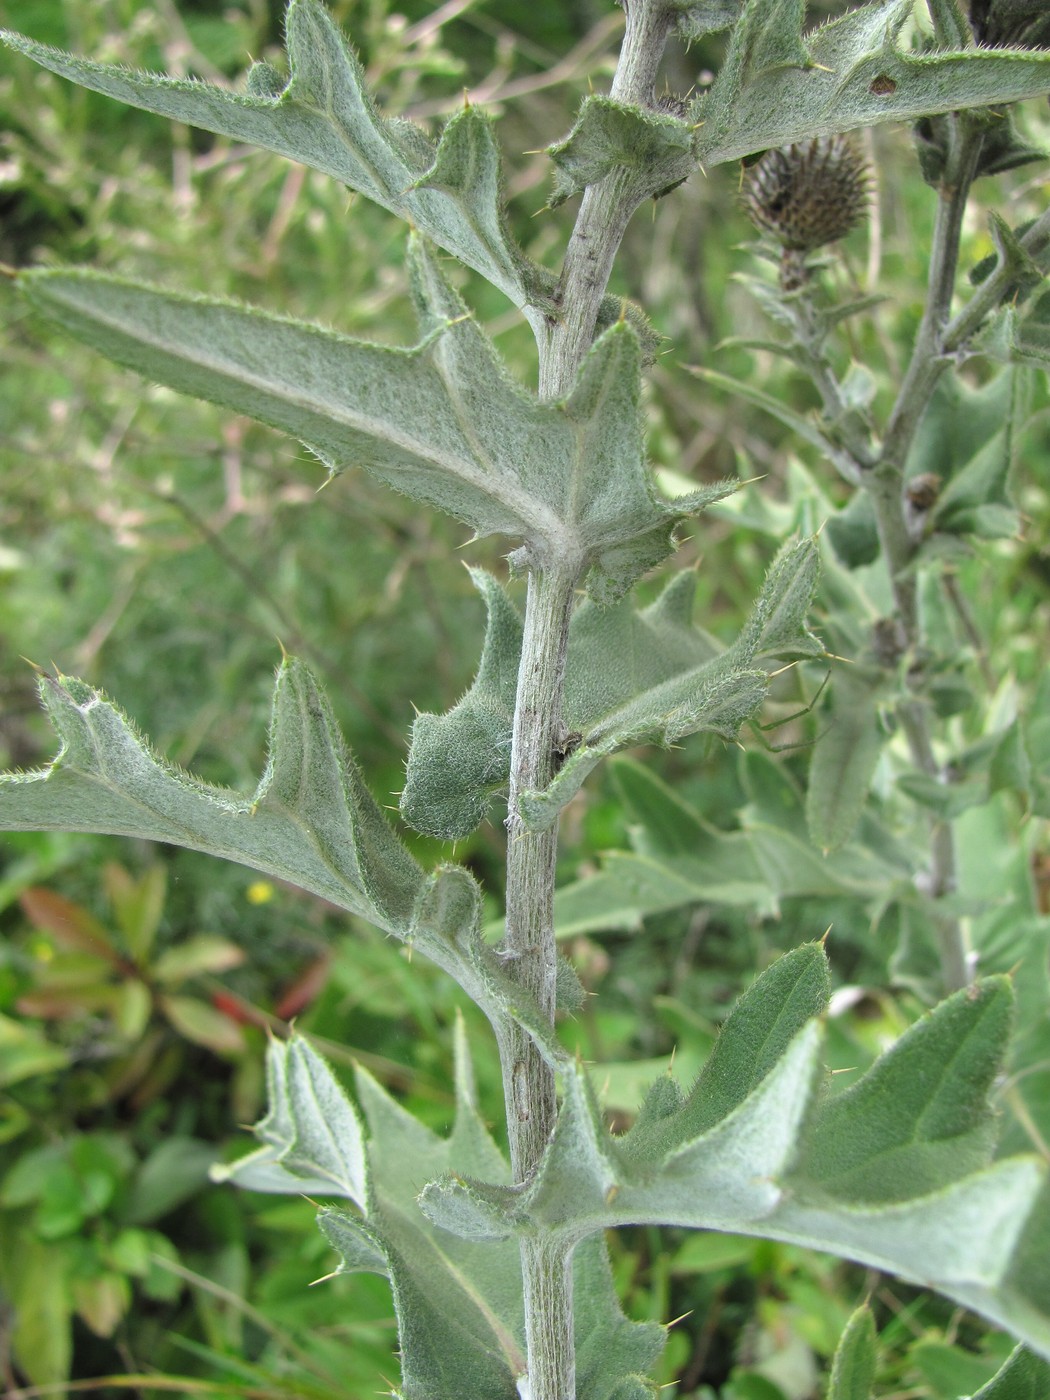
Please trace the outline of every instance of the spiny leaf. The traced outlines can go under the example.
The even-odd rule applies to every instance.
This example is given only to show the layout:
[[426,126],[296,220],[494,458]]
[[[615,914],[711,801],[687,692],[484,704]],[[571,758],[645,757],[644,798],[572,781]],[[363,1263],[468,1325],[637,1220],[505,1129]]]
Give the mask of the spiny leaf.
[[[442,1400],[459,1390],[489,1400],[513,1400],[516,1376],[525,1368],[521,1333],[520,1269],[514,1244],[480,1247],[434,1231],[416,1207],[415,1196],[431,1175],[454,1167],[450,1140],[438,1137],[399,1106],[367,1071],[357,1070],[356,1089],[366,1126],[369,1190],[367,1208],[357,1216],[330,1207],[319,1214],[321,1230],[342,1259],[336,1272],[375,1271],[389,1277],[398,1320],[404,1400]],[[456,1114],[474,1119],[469,1134],[475,1145],[467,1160],[486,1163],[504,1181],[510,1174],[475,1111],[461,1097]],[[471,1073],[461,1062],[461,1075]],[[457,1142],[465,1145],[462,1129]]]
[[[1032,1157],[1010,1159],[973,1171],[992,1151],[988,1089],[1001,1064],[1011,997],[1006,979],[994,979],[958,994],[911,1031],[845,1096],[830,1095],[820,1070],[821,1031],[810,1020],[783,1047],[769,1070],[725,1116],[682,1140],[673,1128],[695,1110],[667,1081],[661,1081],[644,1108],[644,1136],[654,1143],[653,1153],[609,1132],[581,1066],[566,1069],[564,1102],[550,1145],[535,1179],[523,1190],[446,1178],[428,1187],[422,1199],[427,1214],[452,1228],[469,1214],[471,1230],[542,1230],[570,1239],[619,1224],[646,1223],[725,1229],[829,1250],[933,1288],[1009,1328],[1044,1355],[1050,1354],[1050,1197],[1045,1164]],[[732,1049],[733,1064],[746,1064],[748,1044],[761,1060],[780,1010],[788,1011],[785,1030],[806,1007],[787,1010],[800,982],[796,976],[769,979],[756,988],[756,1012],[764,995],[772,1001]],[[702,1080],[694,1103],[702,1103]]]
[[[782,1187],[816,1080],[821,1039],[816,1025],[810,1023],[791,1042],[772,1070],[736,1110],[699,1137],[673,1146],[659,1163],[630,1152],[626,1143],[609,1135],[591,1086],[578,1066],[566,1077],[565,1098],[552,1141],[535,1181],[522,1193],[470,1183],[476,1203],[486,1198],[495,1221],[502,1211],[505,1227],[539,1229],[577,1241],[602,1228],[631,1223],[669,1223],[689,1227],[748,1231],[749,1223],[767,1219],[784,1197]],[[445,1220],[446,1200],[455,1205],[463,1186],[447,1178],[427,1189],[422,1198],[424,1208],[439,1224]]]
[[1013,306],[1004,306],[990,322],[976,343],[980,350],[991,357],[1009,363],[1033,365],[1044,370],[1050,369],[1050,292],[1038,298],[1029,309],[1022,312]]
[[591,726],[587,738],[563,763],[545,790],[521,794],[518,807],[526,827],[538,831],[550,826],[567,803],[577,794],[587,776],[605,757],[624,747],[647,741],[668,745],[687,734],[708,732],[729,741],[735,738],[741,724],[757,711],[765,698],[768,682],[763,672],[733,665],[728,653],[692,674],[677,677],[633,698]]
[[778,959],[743,993],[723,1026],[700,1076],[676,1113],[660,1115],[658,1121],[643,1105],[636,1123],[622,1141],[640,1159],[655,1160],[676,1144],[697,1137],[728,1116],[772,1070],[791,1042],[809,1021],[825,1012],[830,994],[830,972],[822,944],[806,944]]
[[658,1400],[658,1385],[646,1375],[656,1364],[664,1348],[667,1333],[661,1325],[628,1320],[621,1311],[606,1248],[600,1237],[596,1236],[580,1242],[573,1254],[577,1395],[588,1400]]
[[768,0],[763,4],[748,0],[732,33],[725,60],[716,81],[716,88],[743,90],[768,71],[788,67],[806,68],[810,60],[800,34],[806,13],[804,0]]
[[728,28],[738,19],[746,0],[669,0],[668,8],[676,14],[676,25],[681,36],[688,41]]
[[411,351],[383,348],[228,302],[173,295],[138,284],[81,272],[41,271],[22,274],[19,284],[31,302],[74,334],[122,364],[180,390],[257,418],[296,436],[333,469],[360,464],[391,485],[468,523],[478,535],[503,532],[524,542],[528,560],[577,555],[590,569],[589,587],[603,601],[617,597],[643,572],[672,550],[675,524],[733,490],[727,482],[669,502],[659,497],[645,461],[640,409],[641,350],[636,334],[624,320],[605,332],[584,360],[575,389],[563,404],[544,403],[517,387],[421,240],[413,238],[410,254],[413,287],[424,335]]
[[997,1128],[986,1099],[1008,1048],[1014,997],[1008,980],[1000,976],[954,994],[908,1030],[856,1084],[825,1102],[811,1128],[796,1175],[810,1187],[852,1203],[900,1201],[934,1190],[989,1162]]
[[[981,140],[975,177],[1002,173],[1028,163],[1045,160],[1045,151],[1027,141],[1020,135],[1013,110],[1000,108],[996,109],[971,109],[967,119],[980,127]],[[940,186],[945,174],[952,137],[951,117],[940,115],[919,120],[914,128],[918,158],[924,179],[935,189]]]
[[[461,1394],[475,1400],[516,1400],[525,1359],[521,1271],[516,1241],[476,1243],[431,1226],[415,1200],[428,1179],[452,1171],[483,1172],[498,1184],[509,1182],[509,1167],[484,1125],[474,1101],[472,1064],[461,1022],[456,1032],[456,1121],[451,1136],[442,1139],[412,1117],[364,1069],[356,1072],[357,1109],[321,1057],[300,1037],[271,1045],[267,1058],[269,1112],[254,1130],[262,1149],[212,1175],[252,1189],[348,1196],[357,1207],[356,1214],[329,1207],[321,1211],[318,1224],[340,1258],[337,1272],[371,1271],[390,1279],[399,1326],[404,1400],[444,1400]],[[591,1400],[615,1400],[624,1377],[637,1374],[637,1387],[662,1350],[663,1328],[627,1320],[617,1300],[603,1242],[597,1237],[583,1242],[573,1261],[579,1391]]]
[[[557,276],[527,259],[507,229],[503,204],[501,159],[490,118],[470,104],[450,119],[436,145],[411,121],[382,118],[366,88],[361,65],[318,0],[293,0],[285,17],[290,78],[265,61],[250,66],[243,94],[195,80],[143,73],[83,59],[8,31],[0,31],[0,40],[51,71],[92,90],[140,108],[266,149],[326,173],[396,214],[502,290],[538,329],[555,307]],[[627,318],[639,335],[648,362],[661,342],[637,305],[627,304]],[[615,324],[625,312],[622,297],[605,295],[597,322],[602,331]]]
[[400,811],[407,822],[419,830],[448,841],[466,835],[481,822],[491,794],[505,784],[509,777],[510,745],[522,635],[521,618],[494,577],[482,570],[471,570],[472,579],[484,598],[488,612],[488,625],[477,674],[469,690],[446,715],[420,714],[413,723],[405,786],[400,797]]
[[[527,824],[538,829],[550,824],[602,758],[630,744],[646,741],[669,744],[690,733],[709,732],[729,740],[762,703],[768,686],[765,672],[752,667],[754,658],[821,654],[822,648],[806,627],[805,615],[817,580],[818,556],[812,540],[787,545],[773,563],[749,621],[737,642],[724,651],[690,620],[695,587],[690,574],[678,575],[654,604],[639,612],[626,600],[605,608],[587,600],[575,611],[570,625],[564,709],[566,725],[581,741],[566,756],[550,785],[542,792],[523,794],[520,810]],[[517,615],[495,581],[478,572],[474,579],[487,600],[489,623],[479,671],[471,688],[446,716],[421,715],[414,726],[402,812],[420,829],[448,840],[467,835],[479,823],[491,796],[508,782],[514,687],[520,655],[521,628]],[[596,442],[593,460],[604,460],[605,447]],[[599,418],[600,405],[594,404],[593,422]]]
[[273,1192],[347,1197],[362,1211],[368,1210],[370,1190],[363,1131],[359,1115],[322,1058],[298,1035],[287,1043],[272,1041],[267,1052],[268,1112],[253,1130],[264,1146],[233,1163],[212,1168],[212,1180],[231,1181],[248,1189]]
[[160,759],[116,707],[97,690],[72,678],[42,679],[40,693],[62,746],[48,768],[24,774],[0,774],[0,829],[86,831],[169,842],[243,864],[305,889],[409,942],[457,980],[491,1018],[511,1016],[527,1027],[549,1060],[565,1056],[531,996],[508,979],[479,933],[480,890],[468,872],[450,865],[426,875],[391,830],[344,745],[323,692],[304,665],[288,657],[277,673],[267,766],[255,793],[244,794],[207,785]]
[[[941,473],[949,477],[931,512],[932,529],[951,534],[972,533],[990,538],[1015,535],[1018,519],[1012,498],[1010,478],[1015,432],[1021,419],[1021,375],[1009,366],[980,390],[947,389],[943,404],[936,396],[926,415],[934,421],[920,425],[922,433],[909,457],[910,464],[925,447],[932,460],[932,437],[949,403],[954,402],[959,414],[949,439],[957,444],[957,454],[941,456]],[[969,423],[974,431],[968,442],[962,435]],[[992,427],[991,413],[1001,413]]]
[[687,178],[697,168],[692,149],[694,133],[690,123],[670,114],[619,102],[604,96],[592,95],[585,99],[573,129],[565,139],[549,147],[547,152],[556,166],[556,182],[548,204],[554,208],[615,168],[628,173],[623,199],[636,203],[665,191]]
[[819,554],[815,538],[806,538],[783,545],[769,569],[761,591],[737,645],[747,657],[812,658],[824,655],[823,645],[809,630],[807,620],[820,571]]
[[0,776],[0,826],[9,830],[85,830],[165,841],[234,860],[299,885],[404,937],[425,879],[422,871],[391,831],[341,740],[325,697],[306,668],[289,657],[277,673],[267,767],[254,794],[241,794],[202,783],[159,759],[102,693],[73,678],[42,678],[40,695],[63,745],[47,770]]
[[531,267],[510,236],[503,215],[499,153],[489,120],[474,107],[467,107],[450,120],[436,149],[424,133],[409,122],[382,118],[369,95],[360,64],[323,6],[314,0],[292,0],[285,19],[290,76],[287,80],[269,64],[254,64],[244,94],[196,81],[144,74],[75,57],[11,32],[1,35],[6,43],[51,71],[98,92],[152,112],[273,151],[324,172],[406,220],[501,289],[523,308],[537,292],[543,274]]
[[995,246],[996,270],[1008,273],[1017,295],[1021,295],[1046,281],[1046,272],[1024,247],[1018,235],[996,211],[990,211],[988,216],[991,234]]
[[748,0],[734,34],[725,64],[710,91],[695,103],[690,116],[702,123],[695,145],[699,161],[707,167],[766,149],[890,121],[910,122],[946,111],[1010,103],[1045,93],[1050,86],[1050,52],[972,47],[957,51],[906,52],[899,44],[901,30],[913,11],[912,0],[875,0],[802,37],[804,4],[797,0]]

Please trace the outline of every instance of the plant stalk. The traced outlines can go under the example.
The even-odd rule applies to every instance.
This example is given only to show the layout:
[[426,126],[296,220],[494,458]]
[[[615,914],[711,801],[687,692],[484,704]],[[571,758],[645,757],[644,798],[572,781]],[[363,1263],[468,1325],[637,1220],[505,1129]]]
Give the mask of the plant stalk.
[[[502,952],[516,981],[533,995],[546,1019],[554,1020],[557,953],[553,925],[553,902],[557,848],[557,822],[542,832],[526,831],[517,809],[521,793],[544,787],[553,776],[556,744],[565,736],[561,710],[569,622],[581,560],[557,560],[530,573],[512,744],[508,826],[506,922]],[[504,1029],[501,1048],[512,1167],[515,1181],[527,1181],[536,1169],[554,1125],[556,1110],[554,1075],[525,1031],[515,1022]]]
[[[628,223],[641,202],[632,172],[622,168],[612,170],[603,179],[585,189],[576,223],[567,249],[556,298],[560,315],[549,323],[540,341],[540,396],[555,400],[569,393],[578,368],[593,341],[597,319],[615,259]],[[662,0],[623,0],[627,25],[609,96],[624,103],[646,106],[652,104],[659,67],[674,18]]]
[[[546,786],[556,769],[558,750],[566,736],[562,710],[568,631],[576,587],[587,560],[568,548],[563,555],[530,559],[523,642],[516,697],[509,791],[506,923],[502,954],[514,979],[535,998],[544,1016],[554,1024],[557,962],[553,909],[559,823],[542,832],[528,832],[518,811],[521,793]],[[557,289],[558,312],[539,329],[539,397],[555,402],[569,395],[591,344],[616,253],[639,199],[631,193],[631,172],[614,170],[584,192]],[[529,1400],[576,1400],[572,1253],[537,1236],[523,1236],[520,1247],[524,1294]],[[505,1025],[498,1035],[514,1181],[525,1182],[536,1172],[554,1128],[557,1110],[554,1075],[529,1036],[517,1025]],[[624,0],[627,22],[611,96],[629,103],[649,103],[673,17],[662,0]]]
[[[927,299],[911,359],[888,423],[879,463],[865,480],[875,512],[881,550],[888,569],[897,614],[912,654],[921,650],[921,627],[913,562],[920,542],[909,532],[905,510],[904,466],[917,429],[949,360],[945,340],[955,287],[962,228],[970,190],[977,173],[983,141],[981,129],[963,113],[952,118],[952,138],[939,195],[931,254]],[[938,902],[956,889],[956,856],[952,823],[934,817],[930,824],[930,865],[927,886],[939,948],[943,985],[947,993],[968,985],[972,978],[972,964],[964,925],[956,916],[941,912]],[[944,782],[945,775],[933,749],[929,704],[917,694],[898,706],[898,714],[914,764],[927,775]]]
[[[561,707],[569,621],[581,560],[553,560],[544,569],[530,571],[513,734],[509,801],[505,938],[501,949],[516,981],[533,996],[546,1020],[554,1024],[557,958],[553,913],[558,823],[541,832],[526,831],[517,809],[520,793],[545,786],[553,775],[555,746],[564,735]],[[553,1256],[540,1239],[527,1235],[519,1243],[523,1280],[530,1400],[575,1400],[575,1364],[571,1256]],[[538,1168],[556,1121],[557,1106],[554,1070],[541,1056],[534,1041],[517,1022],[509,1022],[500,1029],[499,1042],[513,1180],[527,1182]]]

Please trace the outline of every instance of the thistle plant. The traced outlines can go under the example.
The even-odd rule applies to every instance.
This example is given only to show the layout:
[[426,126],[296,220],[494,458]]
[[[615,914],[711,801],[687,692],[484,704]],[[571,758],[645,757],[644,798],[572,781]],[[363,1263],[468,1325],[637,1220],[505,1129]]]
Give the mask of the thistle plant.
[[[808,30],[801,0],[631,0],[611,91],[587,97],[568,136],[551,144],[552,208],[580,197],[561,269],[534,264],[514,242],[502,203],[502,161],[492,120],[467,103],[433,140],[419,127],[379,113],[354,54],[318,0],[291,0],[286,17],[287,71],[257,62],[241,91],[109,67],[6,33],[7,44],[55,73],[119,100],[279,154],[323,172],[408,224],[407,259],[420,338],[407,350],[381,347],[235,303],[176,294],[82,269],[10,269],[29,305],[124,367],[282,430],[307,446],[331,474],[360,466],[395,489],[509,545],[509,571],[527,582],[523,616],[495,575],[472,572],[489,617],[473,686],[446,715],[421,714],[413,724],[400,814],[415,829],[451,842],[471,834],[503,791],[508,810],[505,928],[496,947],[483,938],[478,883],[455,863],[424,871],[393,829],[346,748],[318,680],[293,656],[278,669],[266,767],[254,793],[216,789],[167,764],[99,690],[61,674],[41,677],[41,695],[62,746],[47,769],[0,778],[0,828],[94,831],[170,842],[239,862],[320,896],[430,958],[485,1011],[502,1066],[509,1162],[489,1135],[475,1101],[470,1049],[458,1036],[455,1128],[442,1140],[414,1120],[362,1069],[353,1102],[304,1036],[272,1044],[259,1149],[218,1174],[245,1187],[326,1197],[318,1218],[343,1271],[372,1270],[391,1280],[406,1400],[637,1400],[652,1393],[663,1328],[627,1320],[614,1293],[603,1232],[636,1223],[739,1232],[826,1249],[933,1288],[1009,1329],[1024,1343],[995,1382],[1000,1400],[1050,1387],[1050,1196],[1038,1154],[999,1157],[990,1095],[1009,1049],[1014,996],[1007,976],[976,977],[966,911],[956,897],[956,816],[1004,786],[1026,784],[1044,811],[1040,758],[1017,720],[965,754],[965,794],[945,750],[946,671],[927,631],[933,600],[951,589],[944,542],[1014,529],[1006,472],[1024,380],[1048,364],[1043,283],[1050,265],[1050,213],[1020,230],[993,214],[994,255],[955,308],[962,219],[977,178],[1038,157],[1019,135],[1009,105],[1050,92],[1050,53],[1039,6],[875,0]],[[702,732],[728,741],[760,713],[775,672],[794,662],[830,669],[805,803],[810,837],[787,834],[763,868],[746,832],[715,838],[658,782],[647,790],[677,831],[680,885],[716,846],[695,897],[733,900],[727,888],[780,892],[810,875],[904,911],[900,975],[948,994],[845,1091],[833,1093],[824,1073],[823,1032],[831,982],[823,943],[807,942],[766,968],[733,1010],[694,1085],[659,1078],[622,1135],[607,1127],[591,1074],[564,1046],[555,1021],[584,995],[554,936],[559,815],[609,754]],[[746,160],[744,198],[764,236],[752,289],[783,335],[758,349],[788,357],[815,386],[820,410],[807,419],[750,384],[702,369],[711,396],[728,389],[782,420],[853,493],[819,520],[781,543],[740,635],[722,645],[692,619],[695,577],[679,572],[643,607],[633,586],[672,555],[682,522],[763,488],[732,479],[665,498],[647,465],[641,386],[660,339],[640,309],[607,292],[612,265],[632,215],[718,164]],[[849,133],[885,123],[912,124],[937,210],[928,295],[907,368],[882,422],[863,376],[841,374],[834,338],[874,301],[829,302],[822,281],[822,251],[866,215],[869,175]],[[536,388],[516,383],[447,274],[449,256],[501,290],[533,330],[540,358]],[[667,42],[724,34],[723,63],[705,92],[669,103],[656,95]],[[864,801],[883,759],[926,826],[921,859],[883,838]],[[845,1334],[830,1385],[838,1400],[868,1400],[874,1357],[870,1317],[861,1311]],[[977,353],[1004,366],[977,389],[956,368]],[[838,607],[874,564],[877,602]],[[1024,1020],[1031,1055],[1045,1042],[1045,1003]],[[822,638],[809,625],[823,559]]]

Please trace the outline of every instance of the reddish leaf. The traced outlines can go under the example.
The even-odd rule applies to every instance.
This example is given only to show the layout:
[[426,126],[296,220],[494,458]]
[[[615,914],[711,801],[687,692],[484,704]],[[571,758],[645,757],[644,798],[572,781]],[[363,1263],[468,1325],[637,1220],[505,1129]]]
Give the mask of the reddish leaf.
[[61,945],[69,949],[92,953],[119,967],[123,961],[113,946],[108,930],[86,910],[65,897],[43,887],[33,886],[24,890],[20,896],[21,908],[35,928],[50,935]]
[[275,1008],[275,1014],[283,1020],[289,1021],[299,1014],[314,1001],[323,989],[327,981],[331,965],[331,956],[326,953],[313,960],[284,991]]

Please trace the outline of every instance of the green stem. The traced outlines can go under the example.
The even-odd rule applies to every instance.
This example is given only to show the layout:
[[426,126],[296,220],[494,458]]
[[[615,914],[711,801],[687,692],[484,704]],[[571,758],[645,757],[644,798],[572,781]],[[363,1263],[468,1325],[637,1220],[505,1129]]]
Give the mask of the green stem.
[[540,1237],[529,1236],[521,1241],[526,1329],[529,1363],[529,1398],[535,1400],[575,1400],[575,1344],[572,1307],[572,1251],[562,1243],[554,1245]]
[[871,433],[862,414],[847,404],[826,350],[826,326],[803,286],[792,306],[795,340],[804,360],[805,368],[821,397],[824,419],[846,452],[837,456],[833,463],[853,486],[861,484],[864,471],[872,467],[876,459],[871,440]]
[[[553,774],[554,747],[564,736],[561,707],[568,628],[580,560],[562,560],[530,573],[512,747],[508,826],[506,921],[502,953],[516,981],[532,994],[549,1023],[554,1022],[557,961],[553,908],[558,836],[557,825],[538,833],[526,830],[517,811],[521,793],[544,787]],[[537,1239],[527,1235],[520,1242],[530,1395],[535,1400],[574,1400],[575,1364],[571,1254],[552,1259]],[[557,1104],[553,1069],[541,1056],[533,1039],[515,1022],[507,1022],[498,1034],[513,1177],[516,1182],[527,1182],[537,1170],[556,1122]]]
[[[949,355],[963,348],[984,322],[1013,292],[1014,271],[1004,262],[989,276],[945,328],[942,340],[944,352]],[[1043,213],[1019,240],[1022,249],[1045,269],[1047,251],[1050,246],[1050,210]]]
[[[954,832],[951,822],[934,817],[930,823],[930,868],[923,891],[931,900],[932,919],[940,958],[942,983],[947,992],[958,990],[972,982],[973,972],[969,946],[964,927],[956,917],[945,913],[938,902],[955,891],[957,880],[957,871]],[[944,774],[932,747],[928,705],[917,699],[903,702],[897,707],[897,715],[908,742],[913,761],[928,776],[943,782]]]
[[[587,560],[570,548],[540,558],[525,551],[529,574],[523,642],[515,706],[509,802],[505,939],[501,951],[512,977],[531,993],[548,1022],[554,1021],[557,961],[553,908],[559,824],[539,833],[527,831],[519,810],[520,794],[544,787],[554,774],[556,748],[565,740],[562,705],[569,624],[576,587]],[[539,393],[544,400],[560,400],[570,392],[593,337],[614,259],[639,198],[631,194],[630,172],[615,170],[585,191],[565,259],[557,293],[558,313],[539,329]],[[524,1236],[520,1242],[530,1400],[576,1400],[572,1253],[539,1236]],[[555,1124],[557,1107],[553,1072],[522,1028],[507,1023],[498,1034],[514,1181],[527,1182],[538,1169]],[[627,24],[611,95],[630,103],[649,103],[673,16],[662,0],[625,0]]]
[[953,118],[957,130],[939,194],[930,261],[930,273],[926,303],[910,361],[884,436],[881,458],[882,465],[902,473],[905,459],[919,423],[948,364],[944,335],[949,319],[957,270],[962,225],[983,142],[982,132],[962,114]]
[[556,297],[559,308],[558,319],[547,323],[540,345],[540,397],[560,400],[570,392],[578,367],[594,339],[596,324],[616,254],[638,201],[629,193],[632,182],[626,172],[616,170],[584,191],[579,214],[567,251]]
[[[506,924],[502,953],[516,980],[533,995],[548,1021],[554,1022],[557,949],[554,935],[553,906],[558,824],[539,833],[526,830],[517,811],[521,793],[545,787],[553,775],[555,746],[565,737],[561,709],[569,621],[581,560],[559,560],[530,573],[512,745],[508,828]],[[556,1119],[554,1075],[531,1039],[515,1022],[503,1028],[500,1045],[513,1174],[516,1181],[527,1181],[538,1166]]]
[[[904,466],[917,429],[949,360],[945,341],[955,286],[962,228],[970,190],[977,171],[983,138],[979,127],[963,113],[952,118],[953,131],[935,219],[927,300],[910,361],[886,429],[879,463],[865,480],[874,508],[882,553],[889,571],[896,611],[912,653],[920,651],[922,642],[914,562],[919,543],[909,531],[905,511]],[[930,824],[930,867],[927,882],[939,947],[944,987],[949,992],[967,985],[973,977],[965,929],[958,917],[944,913],[938,903],[956,888],[956,854],[952,824],[935,817]],[[933,750],[929,705],[918,695],[902,701],[897,710],[914,764],[927,775],[943,781],[945,776]]]
[[[620,167],[585,189],[576,223],[568,246],[557,293],[559,316],[550,321],[541,340],[540,393],[543,398],[559,399],[570,391],[577,369],[593,340],[598,316],[616,255],[632,215],[642,201],[633,173]],[[659,66],[673,22],[673,12],[660,0],[625,0],[626,28],[610,96],[627,104],[651,105]]]

